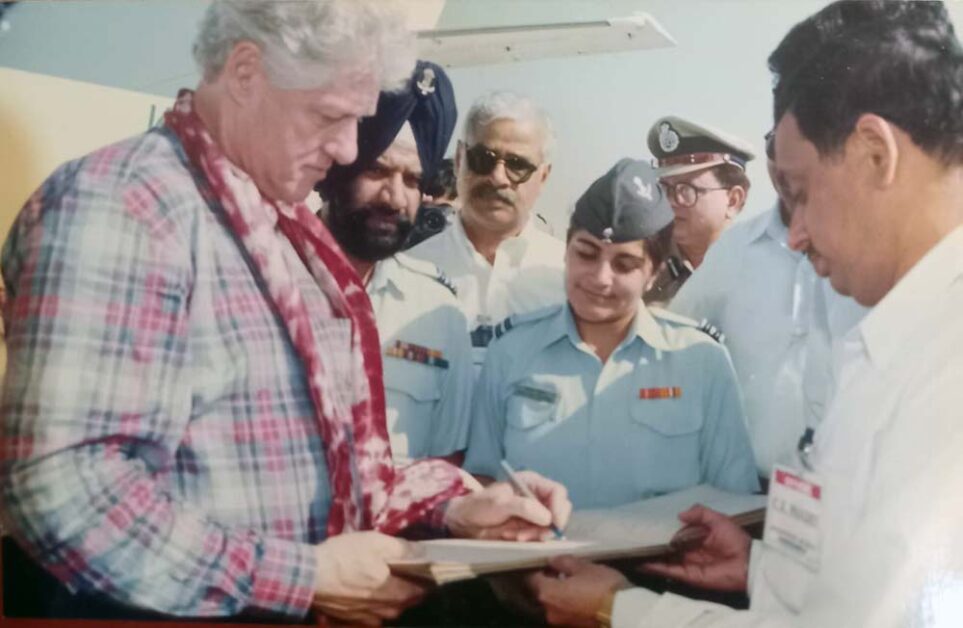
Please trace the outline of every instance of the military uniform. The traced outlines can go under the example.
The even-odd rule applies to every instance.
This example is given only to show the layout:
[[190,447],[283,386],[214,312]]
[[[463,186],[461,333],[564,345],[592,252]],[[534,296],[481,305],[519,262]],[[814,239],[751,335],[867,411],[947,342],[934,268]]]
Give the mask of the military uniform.
[[633,328],[604,365],[579,336],[570,307],[561,305],[514,319],[512,329],[492,344],[476,388],[466,470],[496,477],[502,457],[516,467],[534,470],[566,485],[575,508],[608,507],[705,483],[736,492],[754,492],[758,485],[737,383],[726,350],[686,318],[640,308]]
[[[502,457],[517,468],[533,469],[566,485],[575,508],[608,507],[704,483],[739,492],[754,492],[758,485],[737,383],[726,350],[689,319],[649,309],[640,300],[630,330],[604,363],[579,335],[574,311],[567,303],[511,318],[502,336],[492,343],[475,389],[466,470],[496,477]],[[597,181],[580,198],[571,219],[571,227],[612,243],[639,241],[660,232],[673,217],[649,165],[625,159]]]
[[366,288],[376,317],[382,347],[388,428],[394,461],[398,463],[430,456],[443,456],[465,449],[466,444],[473,377],[470,346],[465,332],[466,322],[450,284],[434,265],[400,254],[378,262]]
[[[729,164],[745,171],[747,162],[754,158],[752,147],[745,141],[716,129],[673,116],[667,116],[656,121],[650,129],[647,138],[648,147],[655,159],[656,170],[660,178],[675,177]],[[643,296],[648,305],[666,306],[692,274],[695,268],[674,241],[666,258],[657,270],[652,283]],[[699,200],[697,193],[692,205]]]
[[643,295],[643,300],[647,305],[662,307],[669,303],[695,270],[693,266],[687,259],[676,244],[672,242],[667,256],[656,272],[650,286]]

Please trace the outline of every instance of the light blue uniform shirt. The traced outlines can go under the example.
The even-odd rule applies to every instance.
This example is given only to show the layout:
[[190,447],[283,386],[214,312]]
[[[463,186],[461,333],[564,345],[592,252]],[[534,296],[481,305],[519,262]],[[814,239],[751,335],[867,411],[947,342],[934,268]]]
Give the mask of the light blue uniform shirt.
[[[474,374],[469,338],[466,332],[466,321],[455,296],[434,265],[402,254],[378,262],[366,289],[375,315],[382,348],[386,403],[386,417],[394,462],[404,464],[418,458],[447,455],[466,449],[469,415]],[[435,356],[428,360],[424,358],[425,349]]]
[[[519,317],[511,330],[492,344],[475,389],[470,436],[465,468],[472,473],[499,476],[499,460],[504,457],[517,469],[531,469],[566,485],[575,508],[610,507],[703,483],[734,492],[753,492],[759,488],[737,381],[726,350],[683,317],[641,307],[630,332],[604,365],[579,336],[568,304]],[[680,394],[665,398],[648,398],[667,390]]]

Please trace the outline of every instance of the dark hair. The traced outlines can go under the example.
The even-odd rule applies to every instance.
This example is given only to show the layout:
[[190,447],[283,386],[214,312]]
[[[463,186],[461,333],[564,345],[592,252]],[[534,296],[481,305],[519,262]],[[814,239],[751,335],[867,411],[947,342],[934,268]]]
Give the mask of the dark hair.
[[870,0],[841,0],[830,5],[792,28],[769,58],[769,67],[774,75],[774,119],[777,124],[788,111],[795,115],[802,133],[824,156],[838,151],[852,131],[860,115],[872,112],[904,130],[920,148],[946,164],[963,163],[963,50],[942,2]]
[[741,187],[748,193],[750,186],[750,180],[743,169],[733,164],[724,164],[711,169],[720,185],[729,188],[737,186]]
[[[659,267],[668,256],[671,246],[672,239],[673,223],[670,223],[654,235],[640,240],[643,246],[643,252],[652,263],[652,267],[657,270]],[[569,243],[576,232],[585,229],[581,227],[570,225],[566,233],[566,244]]]
[[449,158],[444,158],[440,164],[434,177],[429,181],[425,182],[424,187],[424,193],[437,199],[443,197],[452,200],[457,198],[457,183],[453,159]]

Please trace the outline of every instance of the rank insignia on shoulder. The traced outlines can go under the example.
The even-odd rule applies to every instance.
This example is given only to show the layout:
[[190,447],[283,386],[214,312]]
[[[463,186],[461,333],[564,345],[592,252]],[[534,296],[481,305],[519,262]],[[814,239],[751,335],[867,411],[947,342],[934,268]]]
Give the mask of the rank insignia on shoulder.
[[665,399],[680,398],[682,395],[681,387],[656,387],[652,388],[643,388],[639,389],[639,399],[645,400],[654,399]]
[[505,319],[501,322],[496,325],[493,329],[494,338],[499,338],[513,328],[514,324],[511,317]]
[[549,403],[554,403],[558,397],[557,391],[550,390],[529,385],[521,384],[515,385],[515,394],[530,399],[537,401],[541,401]]
[[725,335],[720,329],[710,323],[705,319],[703,319],[698,326],[698,329],[708,335],[720,344],[724,344],[725,340]]
[[449,362],[443,357],[443,353],[440,351],[398,340],[384,352],[386,356],[399,358],[427,365],[445,369],[449,368]]
[[440,284],[444,286],[455,296],[457,296],[457,289],[452,280],[441,270],[437,268],[437,274],[436,279]]

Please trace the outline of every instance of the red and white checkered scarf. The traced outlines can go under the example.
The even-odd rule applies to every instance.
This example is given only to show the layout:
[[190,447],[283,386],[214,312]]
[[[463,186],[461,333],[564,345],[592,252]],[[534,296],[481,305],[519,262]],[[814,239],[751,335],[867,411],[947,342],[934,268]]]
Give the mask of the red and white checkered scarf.
[[[360,279],[321,220],[303,203],[289,205],[264,198],[252,183],[243,182],[193,110],[193,91],[181,90],[172,110],[165,113],[165,124],[178,136],[193,166],[204,175],[238,239],[255,266],[304,366],[324,445],[332,498],[327,535],[372,528],[391,535],[425,518],[436,506],[465,491],[458,469],[440,460],[422,460],[399,469],[393,467],[387,431],[380,345],[371,305]],[[287,237],[330,302],[336,315],[351,322],[351,350],[345,364],[324,360],[344,352],[312,329],[309,312],[294,279],[284,262],[273,218],[276,213],[278,229]],[[347,396],[352,402],[343,404],[345,393],[337,390],[333,369],[348,369],[354,389]]]

